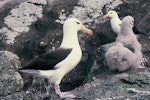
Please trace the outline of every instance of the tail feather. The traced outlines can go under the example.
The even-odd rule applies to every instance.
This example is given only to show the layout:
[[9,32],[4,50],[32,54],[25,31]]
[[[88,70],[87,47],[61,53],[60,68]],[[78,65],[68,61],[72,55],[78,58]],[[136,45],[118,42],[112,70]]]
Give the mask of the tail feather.
[[39,70],[39,75],[46,78],[50,78],[54,73],[55,70],[46,70],[48,71],[44,70]]
[[40,72],[37,70],[33,70],[23,69],[19,69],[19,72],[23,72],[33,74],[38,74]]

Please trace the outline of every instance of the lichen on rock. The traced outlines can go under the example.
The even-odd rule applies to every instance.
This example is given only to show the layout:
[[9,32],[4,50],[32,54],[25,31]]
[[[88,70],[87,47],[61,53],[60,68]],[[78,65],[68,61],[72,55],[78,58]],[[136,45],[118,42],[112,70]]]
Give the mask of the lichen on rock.
[[[34,22],[35,22],[39,19],[43,17],[43,6],[41,5],[45,5],[47,4],[46,0],[39,0],[41,1],[35,0],[31,0],[29,3],[29,1],[21,3],[19,6],[11,10],[9,15],[8,16],[4,18],[4,22],[6,25],[6,27],[2,27],[2,29],[0,31],[4,36],[4,40],[6,40],[6,43],[9,44],[14,44],[15,40],[15,37],[19,36],[22,33],[28,32],[30,30],[29,26]],[[37,4],[39,5],[34,5]],[[5,34],[6,32],[6,36]]]
[[17,71],[17,68],[18,70],[21,66],[19,59],[20,58],[16,55],[8,51],[0,51],[0,70],[1,68],[0,73],[0,96],[4,96],[9,94],[14,93],[20,90],[21,90],[21,87],[22,89],[24,82],[23,84],[23,80],[21,76]]

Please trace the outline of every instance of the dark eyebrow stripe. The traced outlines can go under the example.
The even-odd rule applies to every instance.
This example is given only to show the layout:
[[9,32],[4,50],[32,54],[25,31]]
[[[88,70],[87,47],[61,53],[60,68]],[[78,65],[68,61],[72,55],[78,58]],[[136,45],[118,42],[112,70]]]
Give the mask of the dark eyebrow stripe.
[[80,22],[76,21],[77,24],[80,24]]

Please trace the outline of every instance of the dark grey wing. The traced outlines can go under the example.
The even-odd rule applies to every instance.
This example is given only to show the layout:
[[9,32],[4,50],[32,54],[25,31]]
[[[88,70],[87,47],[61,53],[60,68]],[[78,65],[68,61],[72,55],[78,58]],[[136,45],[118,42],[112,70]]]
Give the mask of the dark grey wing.
[[138,30],[138,28],[134,26],[132,29],[135,35],[136,34],[141,34],[146,35],[146,34]]
[[130,45],[123,45],[130,50],[130,51],[134,53],[135,51],[135,49]]
[[42,70],[46,70],[53,69],[55,65],[63,60],[69,55],[72,50],[73,49],[68,49],[60,48],[55,51],[49,52],[48,52],[38,56],[39,57],[36,57],[33,59],[19,70],[29,69]]

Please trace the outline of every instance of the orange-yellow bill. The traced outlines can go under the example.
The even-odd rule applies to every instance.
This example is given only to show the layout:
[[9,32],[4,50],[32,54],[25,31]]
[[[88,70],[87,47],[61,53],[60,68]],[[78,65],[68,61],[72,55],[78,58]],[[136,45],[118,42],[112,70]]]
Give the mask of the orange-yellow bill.
[[87,28],[83,25],[82,24],[81,29],[82,31],[90,35],[93,35],[93,31]]

